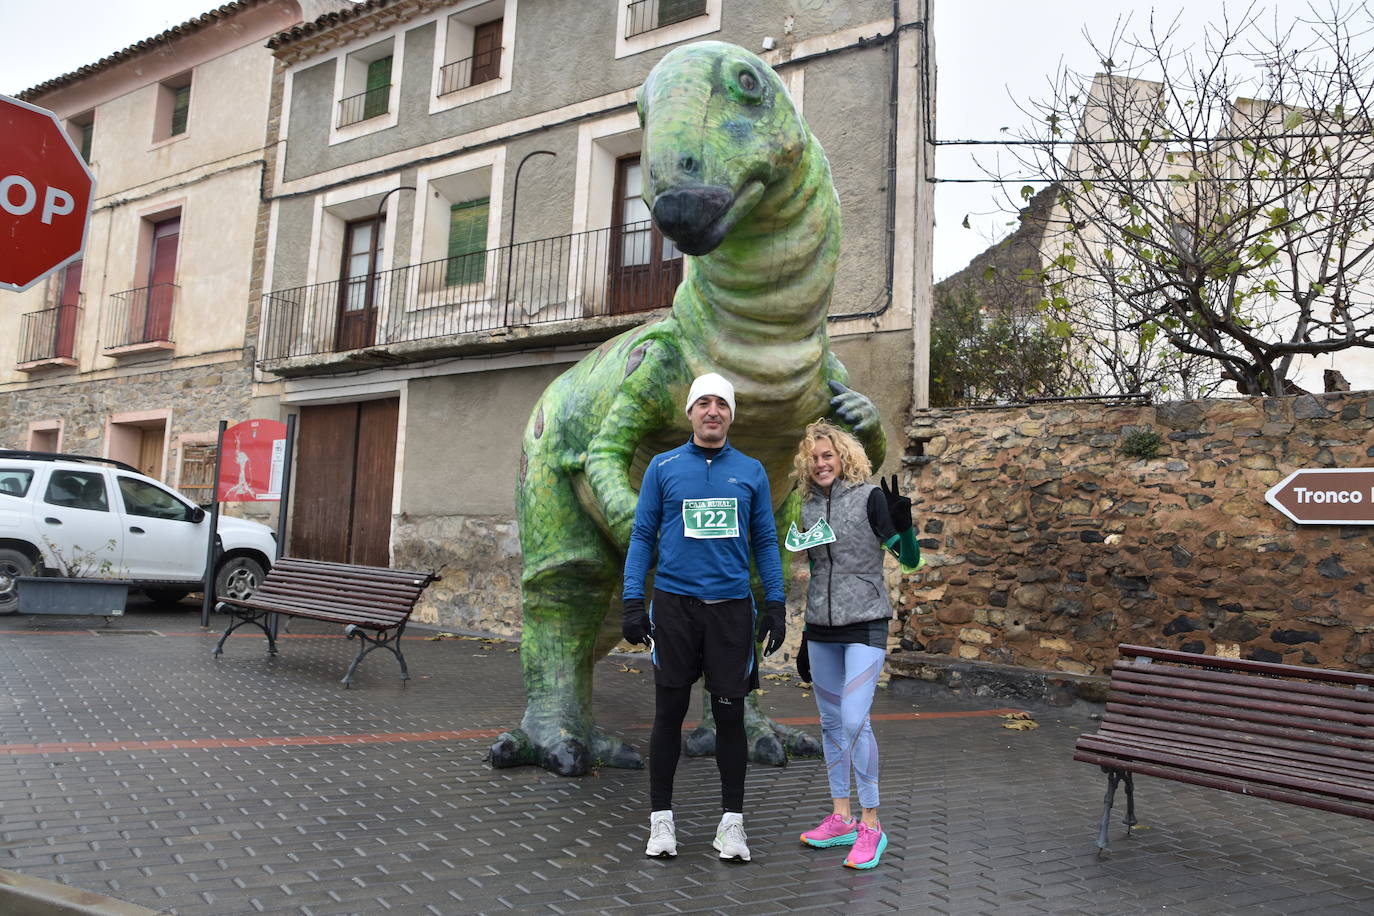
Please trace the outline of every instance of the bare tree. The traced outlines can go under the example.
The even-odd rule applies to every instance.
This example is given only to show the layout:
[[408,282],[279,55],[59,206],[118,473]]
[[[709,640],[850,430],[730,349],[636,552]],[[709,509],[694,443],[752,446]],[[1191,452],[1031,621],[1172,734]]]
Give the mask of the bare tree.
[[1048,320],[1098,366],[1099,385],[1125,391],[1183,387],[1187,395],[1206,393],[1227,380],[1244,394],[1290,394],[1304,358],[1374,345],[1374,57],[1368,54],[1372,23],[1369,7],[1334,1],[1324,9],[1312,7],[1296,22],[1250,8],[1240,18],[1211,24],[1200,46],[1180,46],[1179,20],[1161,28],[1151,19],[1145,33],[1127,35],[1121,26],[1105,45],[1093,44],[1103,71],[1092,77],[1062,70],[1047,101],[1028,104],[1038,126],[1023,137],[1021,164],[1059,185],[1059,201],[1040,276]]

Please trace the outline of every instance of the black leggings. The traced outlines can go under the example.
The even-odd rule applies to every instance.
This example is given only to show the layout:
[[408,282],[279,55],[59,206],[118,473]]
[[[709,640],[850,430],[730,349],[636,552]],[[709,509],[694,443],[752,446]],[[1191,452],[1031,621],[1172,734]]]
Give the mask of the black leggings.
[[[656,711],[650,742],[650,789],[651,811],[671,810],[674,779],[681,749],[681,730],[690,703],[692,687],[656,687]],[[721,779],[722,807],[724,811],[742,813],[747,759],[747,744],[744,726],[744,698],[725,698],[712,695],[711,700],[716,727],[716,760]]]

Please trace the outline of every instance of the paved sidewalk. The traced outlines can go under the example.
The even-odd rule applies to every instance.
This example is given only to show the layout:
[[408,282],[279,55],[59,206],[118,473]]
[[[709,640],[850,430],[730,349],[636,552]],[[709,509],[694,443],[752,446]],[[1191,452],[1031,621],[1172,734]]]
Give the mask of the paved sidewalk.
[[[1099,861],[1093,844],[1106,781],[1096,769],[1070,760],[1074,738],[1089,722],[1038,714],[1039,730],[1008,731],[994,709],[904,696],[899,685],[878,691],[874,723],[882,753],[883,820],[891,845],[879,868],[862,873],[840,867],[844,850],[810,850],[796,839],[829,809],[823,765],[809,760],[749,769],[746,822],[754,862],[721,864],[709,844],[719,812],[715,761],[685,759],[679,770],[676,808],[682,852],[676,860],[646,860],[647,778],[643,771],[602,770],[584,779],[560,779],[535,768],[490,771],[481,757],[495,735],[517,721],[524,707],[518,655],[508,643],[410,637],[404,646],[414,680],[402,686],[390,656],[371,654],[347,691],[338,681],[357,647],[329,627],[293,622],[278,658],[268,659],[262,638],[235,634],[218,662],[210,656],[219,631],[203,631],[189,601],[177,607],[137,605],[107,628],[86,618],[0,618],[0,867],[34,883],[52,881],[160,912],[182,914],[360,914],[792,912],[1001,914],[1264,913],[1368,914],[1374,902],[1374,826],[1365,821],[1142,778],[1136,797],[1142,825],[1129,840],[1114,825],[1112,857]],[[599,721],[644,750],[652,713],[651,675],[641,658],[614,655],[598,665]],[[782,719],[815,721],[814,700],[795,686],[768,681],[763,704]],[[48,912],[7,898],[0,873],[0,913]],[[135,912],[107,901],[69,912]]]

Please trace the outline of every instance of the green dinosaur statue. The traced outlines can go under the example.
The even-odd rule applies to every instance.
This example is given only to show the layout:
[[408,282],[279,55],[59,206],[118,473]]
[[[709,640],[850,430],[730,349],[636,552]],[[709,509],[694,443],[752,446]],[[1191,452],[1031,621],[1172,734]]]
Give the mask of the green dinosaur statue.
[[[608,766],[642,767],[638,752],[596,728],[592,713],[593,666],[620,639],[620,582],[642,474],[650,456],[681,444],[692,433],[682,410],[692,379],[708,371],[720,372],[735,384],[737,407],[730,443],[762,462],[769,475],[781,539],[799,506],[787,475],[805,424],[826,415],[854,430],[877,466],[883,459],[886,443],[877,411],[869,399],[848,389],[848,373],[829,348],[826,325],[841,237],[839,207],[826,158],[775,72],[756,56],[730,43],[700,42],[672,50],[653,68],[637,97],[643,135],[644,197],[658,226],[687,256],[670,314],[609,340],[548,385],[525,430],[518,474],[517,505],[523,560],[523,632],[521,650],[527,706],[520,728],[500,736],[487,756],[494,767],[538,764],[560,775],[584,775],[596,760]],[[753,760],[785,763],[781,738],[818,753],[814,740],[770,723],[752,697],[746,714]]]

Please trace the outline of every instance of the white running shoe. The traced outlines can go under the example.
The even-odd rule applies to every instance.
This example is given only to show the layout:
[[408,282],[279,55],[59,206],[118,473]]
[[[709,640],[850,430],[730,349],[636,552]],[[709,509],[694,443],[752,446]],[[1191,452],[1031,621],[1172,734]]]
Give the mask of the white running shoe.
[[650,835],[646,848],[646,856],[653,857],[676,857],[678,853],[674,819],[671,810],[651,812],[650,827]]
[[719,853],[720,860],[750,862],[750,857],[746,834],[744,830],[742,814],[727,811],[722,818],[712,845]]

